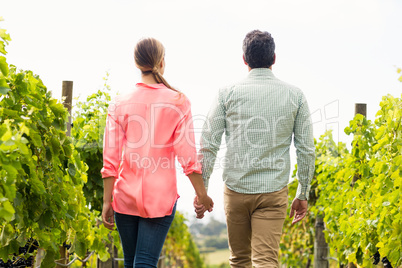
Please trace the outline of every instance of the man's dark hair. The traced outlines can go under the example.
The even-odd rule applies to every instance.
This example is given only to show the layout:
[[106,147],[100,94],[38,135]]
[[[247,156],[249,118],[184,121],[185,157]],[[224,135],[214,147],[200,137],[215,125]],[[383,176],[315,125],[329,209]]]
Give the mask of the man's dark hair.
[[253,30],[247,34],[243,42],[243,49],[245,60],[250,68],[268,68],[274,63],[274,59],[275,45],[274,40],[271,35],[271,34],[265,31],[264,32],[259,30]]

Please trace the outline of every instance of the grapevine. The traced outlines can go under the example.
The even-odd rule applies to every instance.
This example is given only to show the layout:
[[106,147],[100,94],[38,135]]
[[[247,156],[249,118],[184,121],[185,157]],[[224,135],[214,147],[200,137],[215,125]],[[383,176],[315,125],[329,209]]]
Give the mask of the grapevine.
[[[395,267],[402,264],[402,228],[401,211],[402,203],[401,199],[402,173],[402,99],[388,95],[383,97],[374,122],[370,121],[360,114],[356,115],[345,130],[346,134],[353,135],[352,149],[348,151],[343,143],[335,144],[332,139],[331,133],[327,133],[320,138],[320,142],[316,144],[316,170],[312,190],[316,186],[316,204],[310,203],[310,214],[324,213],[324,220],[326,227],[326,239],[329,244],[331,255],[336,257],[340,263],[346,264],[351,262],[356,263],[364,267],[372,267],[372,263],[379,262],[380,256],[383,264],[390,263]],[[306,227],[286,225],[282,245],[288,241],[292,247],[307,249],[311,248],[311,239],[307,246],[298,245],[294,239],[299,231],[304,238],[312,234],[308,230],[315,224],[308,218],[305,223]],[[297,251],[289,252],[282,246],[284,262],[291,264],[297,257]],[[308,257],[313,254],[309,250]]]
[[102,211],[103,197],[103,180],[100,171],[103,165],[103,138],[106,121],[107,109],[111,99],[109,94],[110,90],[110,86],[108,84],[108,73],[104,79],[105,81],[103,90],[99,90],[95,93],[88,96],[85,102],[78,101],[74,108],[75,109],[72,132],[74,146],[79,153],[82,159],[89,167],[87,171],[88,179],[83,188],[84,193],[87,202],[92,210]]
[[6,53],[5,46],[11,39],[5,30],[0,29],[0,53],[5,56],[0,56],[0,203],[0,258],[5,262],[19,252],[29,238],[36,240],[40,248],[45,249],[45,256],[42,262],[43,267],[55,267],[54,260],[59,258],[59,247],[65,242],[72,243],[71,251],[83,257],[89,248],[97,248],[101,257],[107,257],[103,246],[102,229],[95,228],[96,216],[88,209],[82,190],[83,185],[87,178],[86,172],[87,166],[80,158],[78,152],[74,148],[70,137],[66,137],[66,127],[68,112],[60,102],[53,98],[39,77],[31,71],[18,70],[15,66],[8,64],[5,57]]

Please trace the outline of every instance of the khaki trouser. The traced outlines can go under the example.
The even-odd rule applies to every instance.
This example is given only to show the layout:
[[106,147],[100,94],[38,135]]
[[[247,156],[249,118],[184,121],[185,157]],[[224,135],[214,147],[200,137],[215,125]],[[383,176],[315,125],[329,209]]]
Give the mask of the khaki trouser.
[[229,261],[232,268],[259,267],[269,268],[272,267],[278,268],[278,255],[279,245],[288,204],[288,190],[287,186],[276,192],[260,194],[242,194],[229,190],[225,184],[224,197],[224,203],[228,232],[230,255]]

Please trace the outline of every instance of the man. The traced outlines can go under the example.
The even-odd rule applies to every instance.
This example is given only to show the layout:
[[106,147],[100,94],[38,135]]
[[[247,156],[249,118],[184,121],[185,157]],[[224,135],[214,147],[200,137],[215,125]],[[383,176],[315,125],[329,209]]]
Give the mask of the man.
[[[272,74],[272,66],[276,60],[274,40],[268,32],[254,30],[247,34],[243,43],[243,59],[249,70],[248,77],[236,84],[220,89],[213,105],[208,114],[202,133],[200,154],[204,183],[207,187],[221,142],[222,135],[224,132],[227,148],[225,158],[219,161],[224,164],[223,179],[225,183],[224,196],[224,204],[227,223],[231,267],[278,267],[278,256],[279,244],[288,203],[288,191],[287,186],[291,169],[289,150],[293,136],[297,157],[299,186],[291,208],[290,217],[295,216],[293,223],[299,222],[306,215],[308,194],[312,177],[314,173],[315,150],[312,126],[308,104],[301,90],[278,79]],[[198,218],[202,218],[206,210],[194,200],[194,204]]]

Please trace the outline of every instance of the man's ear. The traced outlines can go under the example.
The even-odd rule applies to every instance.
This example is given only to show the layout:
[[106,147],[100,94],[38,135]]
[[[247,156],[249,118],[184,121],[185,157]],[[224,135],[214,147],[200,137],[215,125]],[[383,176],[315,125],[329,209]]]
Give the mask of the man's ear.
[[248,65],[248,63],[246,62],[244,54],[243,55],[243,60],[245,65]]
[[272,65],[275,64],[276,60],[276,53],[274,53],[274,57]]

